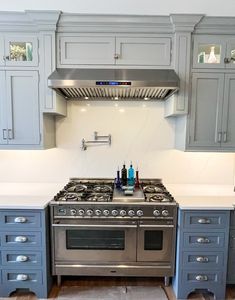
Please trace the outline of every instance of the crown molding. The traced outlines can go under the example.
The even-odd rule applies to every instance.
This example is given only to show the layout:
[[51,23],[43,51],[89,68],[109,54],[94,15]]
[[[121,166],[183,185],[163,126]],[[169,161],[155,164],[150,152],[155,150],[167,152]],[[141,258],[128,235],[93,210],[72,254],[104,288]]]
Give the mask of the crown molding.
[[196,25],[201,21],[204,16],[203,14],[171,14],[170,17],[173,27],[174,32],[193,32],[195,28]]
[[196,27],[195,33],[204,34],[235,34],[235,17],[204,17],[203,19]]

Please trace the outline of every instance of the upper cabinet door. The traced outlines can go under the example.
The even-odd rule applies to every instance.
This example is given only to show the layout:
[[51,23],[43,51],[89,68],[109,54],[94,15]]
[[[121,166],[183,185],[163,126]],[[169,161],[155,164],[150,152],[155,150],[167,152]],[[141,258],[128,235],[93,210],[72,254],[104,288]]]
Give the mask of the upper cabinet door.
[[39,115],[40,111],[39,107],[38,82],[38,71],[6,71],[6,88],[7,110],[8,134],[8,144],[15,145],[38,145],[40,142],[40,136]]
[[115,63],[115,57],[114,59],[115,51],[115,37],[101,37],[91,36],[87,37],[81,36],[80,37],[74,36],[69,36],[65,37],[63,36],[59,38],[60,64],[63,65],[111,65]]
[[4,40],[5,48],[4,58],[6,67],[7,66],[38,66],[38,39],[34,37],[22,36],[16,37],[18,36],[6,36]]
[[193,60],[193,68],[224,68],[225,66],[224,60],[226,56],[226,41],[224,37],[222,36],[217,36],[204,35],[200,36],[194,36]]
[[224,74],[204,73],[194,73],[192,79],[192,93],[191,110],[189,118],[190,122],[189,135],[189,149],[191,145],[191,147],[195,149],[198,147],[210,148],[211,149],[220,147],[222,139],[222,134],[221,130],[222,124],[222,116],[223,94],[224,78]]
[[7,128],[6,109],[6,102],[5,77],[5,71],[0,71],[0,144],[7,144],[7,138],[8,132]]
[[134,37],[116,37],[116,51],[115,56],[117,65],[134,65],[139,66],[137,65],[150,66],[171,66],[171,38],[162,38],[158,37],[154,38],[140,37],[142,38]]
[[4,66],[5,64],[4,48],[4,37],[0,35],[0,66]]
[[222,136],[222,147],[226,149],[226,148],[235,147],[235,119],[234,115],[235,111],[235,74],[227,74],[226,73],[225,78],[224,98],[223,113]]
[[226,68],[232,69],[235,68],[235,39],[230,39],[227,41],[226,56]]

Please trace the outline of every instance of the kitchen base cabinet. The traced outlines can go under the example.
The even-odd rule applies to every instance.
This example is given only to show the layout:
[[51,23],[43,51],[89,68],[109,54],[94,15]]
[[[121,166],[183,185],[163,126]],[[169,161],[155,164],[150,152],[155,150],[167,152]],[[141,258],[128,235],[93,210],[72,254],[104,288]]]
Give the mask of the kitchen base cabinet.
[[209,211],[205,210],[201,211],[197,210],[179,210],[178,221],[177,250],[176,248],[176,271],[175,276],[173,279],[173,288],[177,298],[180,299],[186,299],[191,292],[206,291],[214,294],[214,299],[225,299],[227,264],[228,240],[229,225],[230,215],[230,211]]
[[227,281],[228,284],[235,284],[235,211],[232,211],[231,213],[230,224],[229,243],[228,262]]
[[48,218],[48,212],[46,208],[45,210],[0,210],[0,236],[1,240],[0,247],[0,275],[0,297],[7,297],[16,290],[22,289],[26,289],[36,294],[37,298],[47,298],[51,287],[52,281],[50,274],[50,261],[49,242],[47,218]]

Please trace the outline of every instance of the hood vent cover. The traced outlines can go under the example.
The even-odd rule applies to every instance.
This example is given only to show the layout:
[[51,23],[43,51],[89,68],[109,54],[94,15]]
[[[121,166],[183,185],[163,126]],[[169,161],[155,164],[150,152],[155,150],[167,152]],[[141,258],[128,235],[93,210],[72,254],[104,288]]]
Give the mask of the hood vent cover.
[[48,86],[67,99],[76,99],[81,100],[85,99],[102,100],[123,100],[127,99],[142,100],[165,100],[179,89],[179,79],[174,70],[132,69],[57,69],[48,77]]

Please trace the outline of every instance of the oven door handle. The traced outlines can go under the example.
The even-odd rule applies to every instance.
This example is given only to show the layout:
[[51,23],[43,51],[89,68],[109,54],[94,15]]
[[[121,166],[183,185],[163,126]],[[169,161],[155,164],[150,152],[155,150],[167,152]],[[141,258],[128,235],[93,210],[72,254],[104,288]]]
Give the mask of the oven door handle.
[[155,225],[151,224],[149,225],[145,224],[147,225],[141,224],[138,226],[141,228],[174,228],[174,225]]
[[127,225],[113,224],[95,224],[52,224],[53,227],[63,227],[67,228],[71,227],[82,228],[86,227],[99,228],[137,228],[137,225],[133,225],[125,224]]

